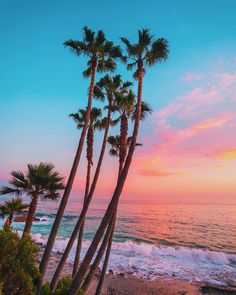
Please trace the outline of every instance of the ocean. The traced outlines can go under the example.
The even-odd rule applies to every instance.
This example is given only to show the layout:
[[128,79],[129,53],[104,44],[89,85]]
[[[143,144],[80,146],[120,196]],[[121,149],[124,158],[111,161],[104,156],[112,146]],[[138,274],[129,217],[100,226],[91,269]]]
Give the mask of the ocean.
[[[179,204],[142,201],[138,202],[122,201],[119,205],[118,217],[115,230],[114,239],[108,270],[112,269],[114,273],[126,272],[150,280],[154,280],[160,276],[164,276],[168,278],[178,278],[190,281],[196,281],[218,286],[236,286],[236,205],[224,204]],[[45,244],[53,222],[58,204],[40,203],[37,215],[41,221],[33,224],[32,232],[34,240]],[[63,251],[82,207],[82,203],[71,201],[65,213],[53,251]],[[84,255],[106,209],[107,202],[95,200],[91,205],[86,221],[82,256]],[[12,223],[15,229],[22,231],[23,223]],[[76,248],[75,244],[68,260],[73,261]]]

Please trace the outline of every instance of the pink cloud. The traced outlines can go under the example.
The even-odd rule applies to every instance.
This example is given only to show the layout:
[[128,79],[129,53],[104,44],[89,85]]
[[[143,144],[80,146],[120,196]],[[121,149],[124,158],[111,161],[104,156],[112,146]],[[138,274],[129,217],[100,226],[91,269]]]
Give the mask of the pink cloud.
[[183,81],[190,82],[198,80],[202,80],[204,78],[204,74],[203,73],[199,73],[189,72],[190,73],[186,73],[182,78]]
[[[159,111],[155,113],[154,135],[151,136],[152,142],[152,148],[143,156],[144,152],[135,158],[135,164],[140,174],[147,176],[158,176],[156,177],[183,175],[197,171],[198,167],[204,169],[210,169],[213,167],[220,167],[220,161],[227,159],[234,159],[236,146],[235,128],[236,124],[236,106],[235,102],[236,92],[236,72],[230,73],[227,72],[218,74],[212,73],[208,74],[204,74],[204,79],[200,79],[200,74],[196,77],[198,81],[192,90],[182,96],[178,97],[171,103]],[[194,76],[189,75],[188,80]]]
[[166,120],[171,119],[173,115],[174,118],[179,120],[186,119],[190,120],[209,113],[218,111],[219,109],[222,113],[222,104],[227,103],[229,108],[233,103],[235,110],[236,92],[236,72],[229,73],[227,71],[226,73],[212,74],[204,75],[204,79],[198,81],[197,85],[193,89],[182,96],[178,97],[171,103],[160,111],[156,113],[156,118],[159,120]]

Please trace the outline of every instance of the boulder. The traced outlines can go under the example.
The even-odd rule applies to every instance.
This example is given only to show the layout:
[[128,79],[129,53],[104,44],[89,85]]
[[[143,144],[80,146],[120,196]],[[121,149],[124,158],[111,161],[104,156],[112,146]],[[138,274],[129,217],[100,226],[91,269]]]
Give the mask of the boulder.
[[[25,222],[27,218],[26,216],[17,216],[14,218],[14,222]],[[35,221],[38,222],[40,221],[40,219],[35,217],[33,219],[34,223]]]

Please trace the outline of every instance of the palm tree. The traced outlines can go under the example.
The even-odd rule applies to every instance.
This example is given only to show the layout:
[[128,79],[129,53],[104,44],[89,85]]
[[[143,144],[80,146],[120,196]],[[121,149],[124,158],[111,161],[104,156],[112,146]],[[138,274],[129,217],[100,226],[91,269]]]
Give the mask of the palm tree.
[[[93,152],[94,132],[97,130],[101,130],[104,126],[104,122],[101,118],[102,114],[102,110],[94,107],[91,111],[90,116],[90,120],[87,135],[87,148],[86,152],[87,164],[87,170],[85,190],[84,199],[84,205],[85,205],[88,195],[90,187],[90,180],[91,168],[93,165]],[[79,234],[75,259],[74,263],[73,274],[77,272],[79,264],[80,258],[80,254],[82,246],[83,233],[84,229],[84,222],[83,222],[80,229]],[[70,115],[77,124],[77,128],[80,129],[84,127],[85,120],[86,114],[86,110],[82,109],[81,108],[78,112]]]
[[27,170],[25,174],[21,171],[15,171],[11,172],[12,180],[9,181],[10,185],[5,187],[1,187],[0,194],[10,194],[20,196],[24,194],[30,197],[31,201],[29,207],[28,213],[23,234],[28,234],[30,233],[37,206],[39,198],[43,200],[48,200],[57,201],[60,195],[58,191],[64,189],[63,179],[58,172],[54,170],[54,165],[50,163],[44,163],[42,162],[38,165],[27,164]]
[[[135,118],[136,105],[135,102],[135,96],[134,94],[131,90],[127,93],[120,93],[116,95],[116,98],[114,103],[113,110],[114,110],[120,114],[120,116],[114,120],[113,119],[113,124],[116,125],[119,121],[120,123],[120,136],[115,138],[113,138],[113,140],[119,140],[119,150],[118,148],[119,154],[119,172],[118,177],[120,176],[122,171],[127,154],[128,140],[128,120],[130,117],[133,121]],[[147,103],[143,102],[142,101],[141,112],[141,120],[145,120],[147,113],[152,113],[152,109],[151,108]],[[131,138],[133,137],[129,137],[129,145],[131,142]],[[114,149],[113,152],[115,152]]]
[[84,35],[83,41],[69,40],[63,43],[65,46],[70,48],[72,52],[78,56],[83,55],[88,58],[87,69],[83,73],[84,77],[90,77],[90,83],[88,96],[88,100],[85,124],[81,134],[80,140],[74,160],[66,186],[58,211],[50,233],[46,247],[39,267],[41,275],[40,279],[38,281],[37,291],[39,295],[42,285],[50,255],[52,250],[59,227],[66,207],[73,184],[80,160],[84,142],[89,122],[93,95],[96,72],[114,71],[116,68],[116,59],[122,59],[121,51],[119,46],[114,46],[113,42],[106,40],[104,33],[100,30],[96,33],[91,30],[87,27],[83,27]]
[[[86,292],[91,282],[95,272],[97,268],[100,263],[103,256],[106,250],[106,254],[106,255],[98,285],[96,292],[98,291],[103,282],[106,271],[111,248],[113,232],[114,232],[115,220],[115,216],[110,222],[103,240],[95,259],[91,267],[90,268],[88,275],[86,277],[82,286],[82,289]],[[107,140],[111,147],[109,151],[110,156],[121,158],[120,147],[121,147],[121,143],[120,136],[118,135],[116,136],[109,136]],[[127,149],[130,144],[131,140],[131,137],[127,137]],[[123,166],[119,165],[118,177],[119,177],[122,167]]]
[[[109,136],[108,139],[108,143],[109,143],[111,147],[109,153],[111,156],[115,157],[119,157],[119,163],[118,180],[123,168],[123,165],[121,165],[124,156],[126,158],[128,148],[129,147],[131,143],[132,137],[128,137],[125,143],[126,144],[121,147],[121,145],[124,141],[121,140],[121,134],[120,136],[116,135],[118,136]],[[104,237],[103,243],[107,244],[107,248],[103,265],[101,273],[95,295],[99,295],[101,292],[102,287],[104,280],[107,268],[111,250],[112,244],[113,235],[115,226],[116,219],[117,207],[114,214],[112,217],[107,230],[111,233],[108,237],[107,233]],[[147,105],[145,103],[145,108],[143,108],[143,113],[142,118],[144,119],[146,117],[145,114],[146,111],[150,113],[152,112],[151,108]],[[92,278],[92,276],[91,275],[90,281],[84,286],[84,284],[83,284],[82,288],[84,289],[83,286],[87,289]],[[136,142],[136,146],[142,146],[142,144]],[[99,255],[103,256],[105,249],[104,249],[103,253]],[[99,250],[99,252],[103,250]]]
[[102,102],[106,98],[108,101],[108,106],[105,107],[108,111],[106,119],[105,130],[101,149],[99,158],[89,193],[87,199],[87,201],[81,212],[80,216],[73,231],[59,263],[56,270],[51,283],[51,290],[54,290],[59,278],[65,263],[68,257],[81,226],[85,217],[94,193],[96,187],[100,172],[106,148],[108,133],[110,125],[111,117],[113,110],[113,102],[117,93],[127,93],[132,83],[128,81],[126,82],[122,82],[120,74],[113,77],[106,75],[95,85],[94,92],[94,97]]
[[114,124],[116,124],[120,121],[120,139],[119,158],[119,162],[120,166],[119,169],[119,173],[121,173],[124,163],[126,156],[126,147],[128,132],[128,120],[131,116],[135,108],[135,97],[134,93],[130,90],[129,93],[119,94],[116,97],[114,105],[114,109],[121,115],[115,120],[114,119]]
[[168,42],[162,38],[153,41],[153,37],[147,29],[138,30],[138,42],[132,45],[127,38],[120,38],[125,44],[127,49],[128,57],[131,62],[127,67],[130,69],[137,68],[133,76],[138,79],[138,91],[134,126],[131,143],[124,167],[118,181],[111,200],[105,213],[101,223],[87,252],[76,275],[75,275],[67,295],[75,295],[82,283],[83,278],[96,251],[98,245],[101,240],[108,225],[115,211],[119,201],[119,198],[122,192],[132,160],[137,140],[138,133],[141,114],[142,100],[142,85],[146,67],[154,66],[157,63],[167,59],[168,55]]
[[0,206],[0,217],[3,218],[7,217],[4,226],[9,225],[7,226],[11,226],[13,219],[14,215],[23,214],[27,212],[26,209],[29,207],[27,203],[26,205],[21,198],[13,198],[9,201],[4,201],[6,202],[1,205]]
[[[112,239],[115,225],[116,217],[116,212],[115,212],[110,222],[105,235],[101,246],[99,250],[87,276],[81,288],[86,291],[90,284],[94,274],[106,250],[105,260],[103,264],[102,271],[97,288],[96,293],[99,294],[103,283],[107,267],[111,249],[112,243]],[[108,136],[108,142],[111,147],[108,153],[112,156],[120,158],[119,159],[118,180],[122,171],[124,162],[127,154],[128,147],[130,146],[132,137],[127,137],[128,127],[128,118],[125,125],[125,131],[120,127],[120,135],[114,136]],[[135,117],[135,106],[132,99],[125,100],[124,96],[121,101],[115,101],[113,108],[119,111],[120,115],[117,119],[113,121],[113,124],[117,124],[120,120],[122,126],[122,120],[124,117],[130,117],[133,121]],[[142,101],[141,120],[145,119],[148,113],[152,113],[152,108],[146,103]],[[136,146],[141,146],[142,144],[136,142]],[[126,137],[122,141],[121,139],[122,135]],[[121,147],[122,143],[124,145]],[[108,232],[110,233],[108,236]]]

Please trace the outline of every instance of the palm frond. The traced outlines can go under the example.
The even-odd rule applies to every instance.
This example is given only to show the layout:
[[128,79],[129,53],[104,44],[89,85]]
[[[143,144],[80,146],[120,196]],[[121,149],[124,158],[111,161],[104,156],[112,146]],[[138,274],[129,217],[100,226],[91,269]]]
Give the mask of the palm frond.
[[95,32],[94,32],[89,28],[86,26],[83,28],[84,34],[84,42],[91,43],[94,41]]

